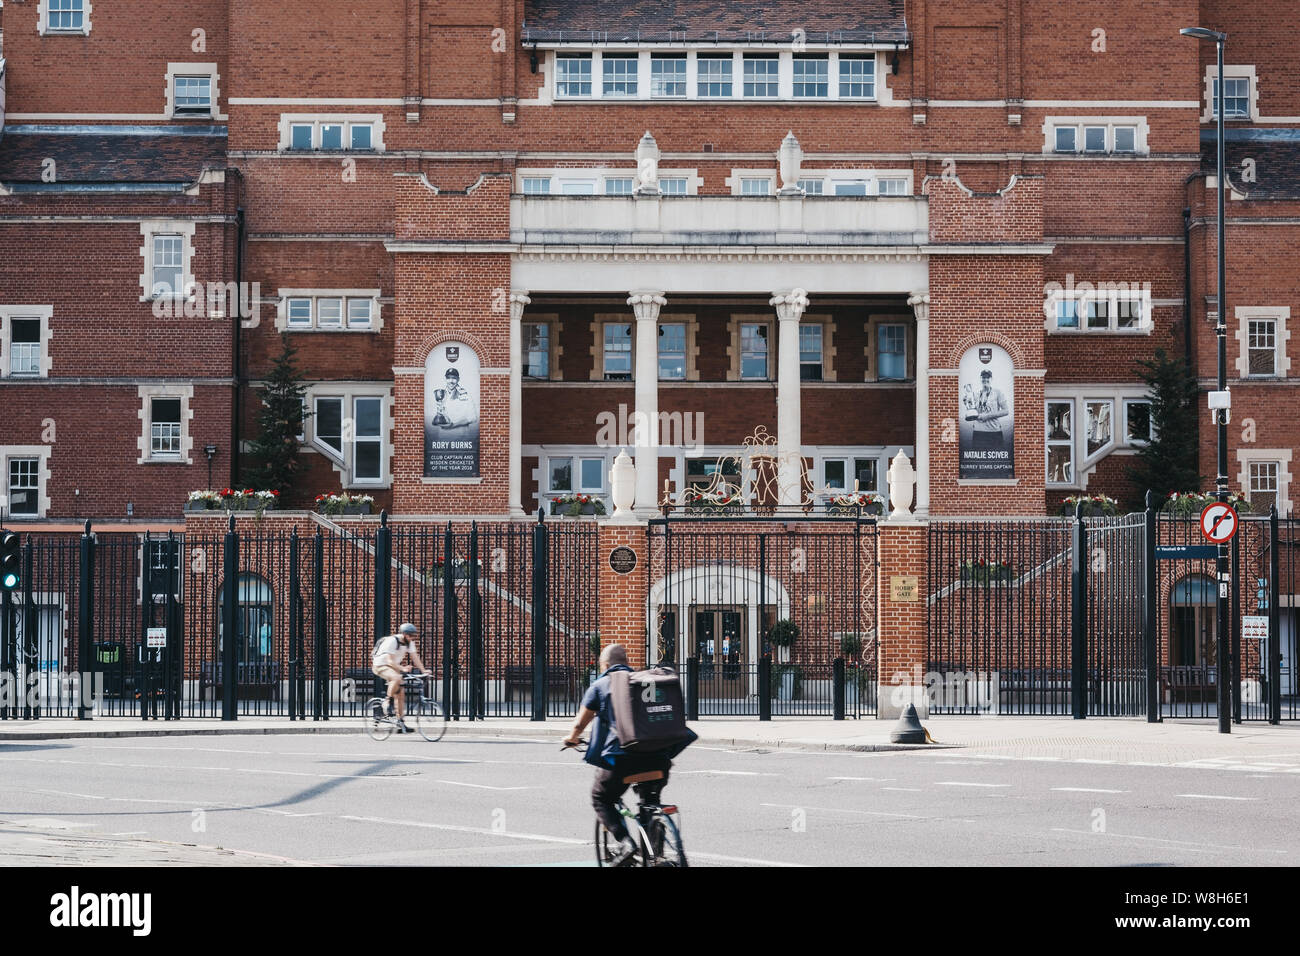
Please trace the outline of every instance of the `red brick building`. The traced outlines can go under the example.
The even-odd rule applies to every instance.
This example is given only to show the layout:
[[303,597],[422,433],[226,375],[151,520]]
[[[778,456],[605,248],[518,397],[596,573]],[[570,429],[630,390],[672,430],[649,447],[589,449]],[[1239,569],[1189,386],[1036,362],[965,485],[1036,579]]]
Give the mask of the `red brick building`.
[[[497,5],[379,0],[363,9],[353,4],[203,0],[183,7],[133,0],[7,0],[0,12],[0,441],[10,511],[15,518],[174,518],[190,490],[237,483],[281,333],[293,340],[310,389],[304,437],[309,476],[299,498],[341,489],[371,495],[397,515],[517,515],[582,492],[608,502],[610,465],[622,446],[636,453],[638,511],[721,476],[750,496],[822,501],[854,489],[884,493],[887,462],[901,449],[916,461],[922,514],[1043,514],[1071,493],[1132,494],[1125,473],[1150,421],[1135,362],[1161,349],[1188,356],[1206,390],[1214,383],[1213,50],[1177,36],[1188,24],[1227,29],[1229,380],[1234,393],[1230,481],[1260,504],[1292,500],[1292,457],[1299,433],[1289,314],[1300,296],[1293,260],[1300,225],[1300,88],[1282,38],[1300,13],[1254,3],[1245,11],[1213,0],[1056,4],[1044,0],[649,3],[642,0],[511,0]],[[758,471],[725,463],[755,448],[776,481],[760,493]],[[1201,472],[1212,482],[1215,431],[1202,414]]]

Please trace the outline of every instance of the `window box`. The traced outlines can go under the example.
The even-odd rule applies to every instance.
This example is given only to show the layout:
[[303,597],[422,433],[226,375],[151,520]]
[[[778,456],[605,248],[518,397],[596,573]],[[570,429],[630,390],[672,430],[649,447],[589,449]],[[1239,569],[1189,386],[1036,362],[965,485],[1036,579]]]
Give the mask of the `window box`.
[[[1192,492],[1185,493],[1170,492],[1161,509],[1166,514],[1183,517],[1199,517],[1204,508],[1217,502],[1216,494]],[[1228,504],[1240,513],[1251,513],[1251,503],[1244,497],[1236,493],[1229,493]]]
[[992,587],[1009,585],[1014,579],[1014,573],[1009,563],[1004,561],[987,561],[983,559],[975,559],[963,563],[960,568],[960,583],[988,587]]
[[828,515],[845,516],[881,516],[884,511],[884,502],[881,496],[869,493],[858,493],[856,494],[836,495],[826,502],[826,511]]
[[364,494],[360,495],[352,495],[347,493],[318,495],[315,499],[319,513],[329,516],[346,515],[370,515],[374,500],[372,496]]
[[1106,517],[1119,515],[1119,505],[1116,500],[1104,495],[1072,495],[1062,499],[1059,514],[1064,517],[1074,517],[1079,503],[1083,504],[1082,517]]
[[551,514],[555,516],[577,517],[582,516],[605,515],[607,512],[603,501],[586,494],[571,494],[552,499],[551,504]]
[[259,514],[267,510],[274,510],[277,506],[279,495],[278,491],[270,490],[259,491],[252,489],[237,490],[226,488],[218,492],[207,490],[190,492],[184,505],[183,512],[188,513],[210,511],[253,511]]

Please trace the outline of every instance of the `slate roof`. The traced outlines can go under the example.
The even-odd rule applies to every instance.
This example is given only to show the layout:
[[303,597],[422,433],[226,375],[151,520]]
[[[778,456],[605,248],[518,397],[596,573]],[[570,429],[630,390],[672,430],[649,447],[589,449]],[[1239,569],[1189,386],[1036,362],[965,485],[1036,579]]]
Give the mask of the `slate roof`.
[[792,31],[803,30],[809,43],[842,42],[905,42],[908,37],[903,0],[771,0],[764,2],[732,2],[728,0],[527,0],[522,43],[591,42],[640,42],[645,43],[700,42],[790,42]]
[[226,127],[187,128],[167,127],[87,127],[7,126],[0,137],[0,181],[8,185],[42,184],[43,161],[49,157],[55,161],[56,184],[68,186],[93,185],[187,184],[194,182],[205,167],[226,168]]
[[[1230,186],[1247,195],[1249,199],[1300,199],[1300,130],[1274,129],[1231,130],[1227,132],[1225,151],[1226,178]],[[1202,169],[1211,176],[1216,172],[1216,142],[1214,129],[1202,131]],[[1255,182],[1246,182],[1244,162],[1253,160]]]

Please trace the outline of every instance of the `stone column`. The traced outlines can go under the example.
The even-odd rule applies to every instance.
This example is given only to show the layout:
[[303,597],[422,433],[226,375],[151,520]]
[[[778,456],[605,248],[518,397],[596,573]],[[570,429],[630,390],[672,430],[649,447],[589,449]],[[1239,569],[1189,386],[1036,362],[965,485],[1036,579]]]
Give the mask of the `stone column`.
[[512,290],[509,296],[510,318],[509,341],[510,356],[509,375],[509,447],[508,484],[509,512],[512,517],[523,517],[521,472],[522,420],[522,336],[521,321],[524,310],[531,301],[527,293],[521,290]]
[[802,500],[803,463],[801,449],[801,389],[798,334],[800,318],[808,306],[808,296],[804,290],[797,288],[788,292],[774,294],[769,303],[776,308],[778,319],[777,410],[777,440],[779,504],[798,506]]
[[916,319],[915,451],[916,469],[916,514],[921,517],[928,516],[930,505],[930,435],[929,412],[929,317],[930,297],[928,293],[918,292],[909,297],[908,304],[913,307]]
[[628,301],[635,315],[635,350],[634,367],[636,442],[635,448],[636,488],[635,509],[638,515],[649,516],[657,513],[658,455],[659,434],[658,423],[658,316],[667,299],[659,291],[632,291]]

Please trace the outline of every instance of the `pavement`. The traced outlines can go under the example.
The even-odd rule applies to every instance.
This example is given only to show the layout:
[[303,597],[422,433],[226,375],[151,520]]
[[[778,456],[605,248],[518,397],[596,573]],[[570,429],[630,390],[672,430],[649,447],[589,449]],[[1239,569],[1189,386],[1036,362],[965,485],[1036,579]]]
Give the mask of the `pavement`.
[[[1219,734],[1215,719],[1168,720],[1152,724],[1136,718],[1091,718],[1084,720],[1047,717],[943,716],[922,721],[934,743],[917,745],[890,743],[894,721],[799,718],[774,720],[707,718],[691,723],[703,743],[717,746],[814,751],[884,752],[912,750],[963,749],[1009,757],[1174,765],[1199,761],[1268,763],[1270,751],[1300,751],[1300,721],[1273,726],[1258,721],[1234,725],[1231,735]],[[168,722],[125,718],[13,720],[0,721],[0,741],[231,735],[361,734],[358,720],[344,716],[324,721],[246,718],[228,722],[212,719],[185,719]],[[446,735],[514,739],[560,738],[567,733],[571,721],[561,717],[539,722],[515,718],[494,718],[484,721],[450,721]]]

